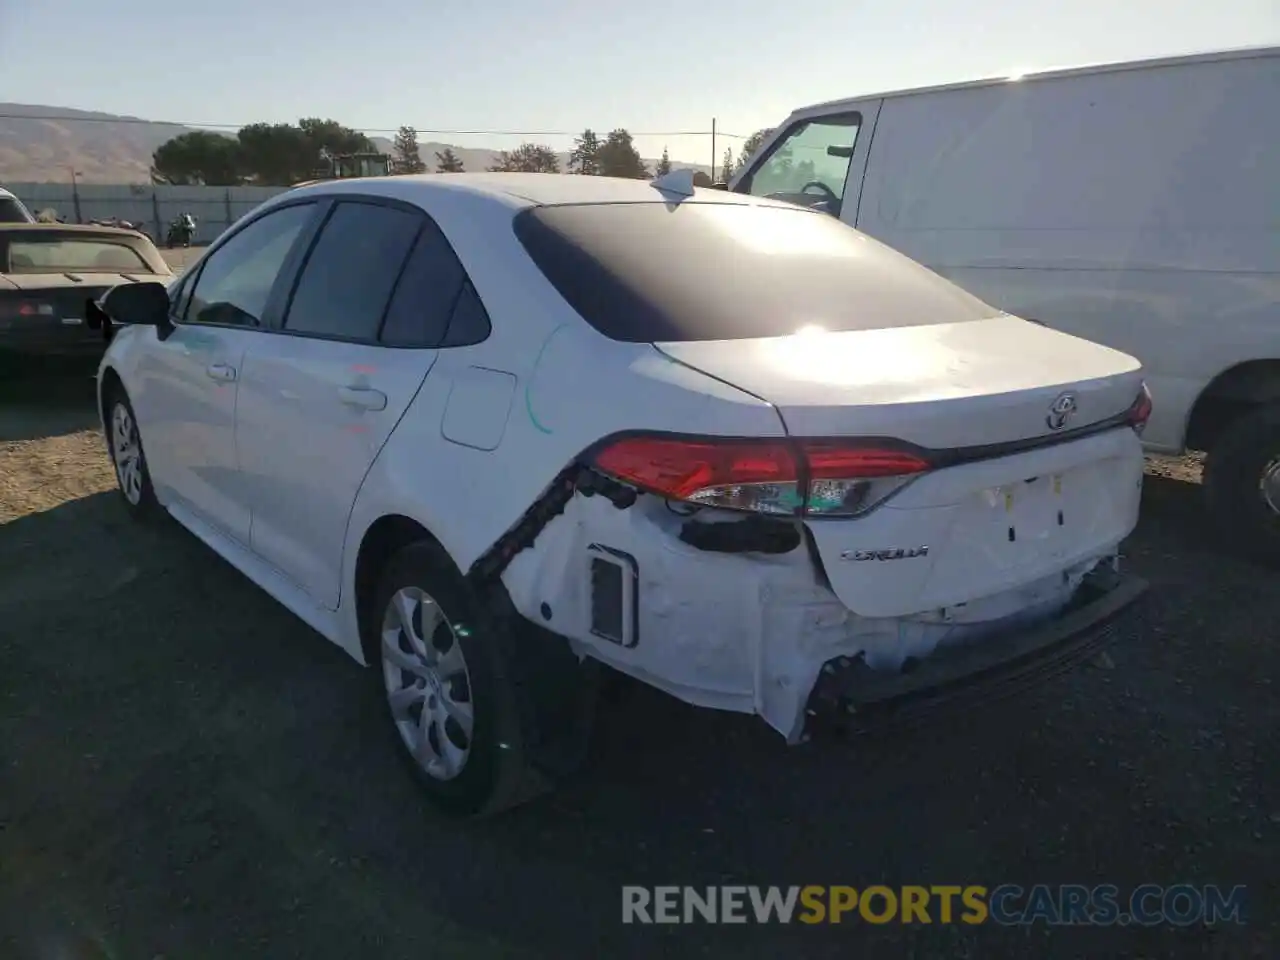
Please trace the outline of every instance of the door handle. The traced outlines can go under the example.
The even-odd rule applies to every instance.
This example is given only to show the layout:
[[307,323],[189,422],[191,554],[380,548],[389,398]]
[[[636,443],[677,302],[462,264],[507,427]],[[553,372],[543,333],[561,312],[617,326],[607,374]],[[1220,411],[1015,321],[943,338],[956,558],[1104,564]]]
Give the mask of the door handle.
[[209,365],[206,369],[206,374],[212,379],[220,381],[234,381],[236,378],[236,369],[228,364],[219,362]]
[[386,408],[388,401],[387,395],[378,390],[368,387],[360,387],[344,386],[339,389],[339,396],[342,403],[348,406],[371,411],[381,411]]

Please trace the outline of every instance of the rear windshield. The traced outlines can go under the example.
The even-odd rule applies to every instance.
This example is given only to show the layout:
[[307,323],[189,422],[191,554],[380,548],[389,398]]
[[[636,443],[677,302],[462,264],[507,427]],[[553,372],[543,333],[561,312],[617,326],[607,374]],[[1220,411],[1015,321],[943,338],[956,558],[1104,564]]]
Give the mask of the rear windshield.
[[21,203],[12,197],[0,197],[0,223],[26,223],[33,222],[33,218]]
[[90,272],[153,272],[140,255],[128,245],[99,239],[60,239],[13,239],[9,246],[9,270],[13,273],[37,273],[71,271]]
[[514,230],[533,260],[569,304],[598,331],[615,340],[631,342],[671,342],[786,336],[808,327],[842,331],[966,321],[991,317],[998,312],[942,278],[825,214],[787,207],[708,203],[633,203],[536,207],[518,214]]

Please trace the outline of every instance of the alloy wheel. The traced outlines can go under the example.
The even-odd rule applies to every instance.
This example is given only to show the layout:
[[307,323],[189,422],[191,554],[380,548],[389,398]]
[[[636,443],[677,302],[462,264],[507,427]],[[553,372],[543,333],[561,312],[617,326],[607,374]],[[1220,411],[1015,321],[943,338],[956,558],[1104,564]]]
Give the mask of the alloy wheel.
[[1280,516],[1280,457],[1276,457],[1264,469],[1260,481],[1260,492],[1264,502],[1276,516]]
[[385,609],[381,633],[381,652],[385,687],[394,722],[407,749],[428,776],[443,781],[454,779],[465,767],[471,751],[474,717],[470,678],[457,631],[434,599],[418,587],[405,587],[395,593]]
[[141,503],[143,491],[143,470],[140,444],[134,419],[128,407],[122,402],[116,402],[113,408],[111,418],[111,452],[119,486],[128,503],[134,507]]

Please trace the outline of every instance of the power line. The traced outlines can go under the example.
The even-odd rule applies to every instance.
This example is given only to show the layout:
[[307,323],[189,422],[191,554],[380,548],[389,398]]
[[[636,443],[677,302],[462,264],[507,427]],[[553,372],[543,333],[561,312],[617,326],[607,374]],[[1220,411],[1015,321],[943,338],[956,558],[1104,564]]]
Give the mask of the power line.
[[[51,115],[0,113],[0,120],[27,120],[52,122],[117,123],[180,126],[198,129],[237,130],[250,124],[207,123],[184,121],[152,120],[130,117],[71,117]],[[415,127],[416,133],[444,136],[510,136],[533,137],[576,137],[583,131],[549,130],[482,130],[434,129]],[[632,136],[656,137],[711,136],[711,130],[685,130],[681,131],[629,131]],[[362,127],[353,129],[366,134],[396,134],[400,128],[378,128]],[[717,136],[747,139],[742,135],[716,130]]]

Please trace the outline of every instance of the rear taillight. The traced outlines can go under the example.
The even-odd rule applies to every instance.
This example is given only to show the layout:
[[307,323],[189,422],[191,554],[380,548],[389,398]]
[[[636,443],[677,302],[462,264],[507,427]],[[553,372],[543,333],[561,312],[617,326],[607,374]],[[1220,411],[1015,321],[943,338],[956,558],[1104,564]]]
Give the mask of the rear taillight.
[[913,478],[929,469],[928,461],[912,453],[846,441],[812,440],[757,440],[681,439],[650,436],[622,438],[605,446],[595,457],[593,465],[608,475],[665,498],[703,506],[784,515],[847,517],[863,514]]
[[1153,407],[1152,397],[1147,386],[1144,382],[1138,395],[1126,414],[1126,421],[1138,434],[1142,433],[1151,415]]
[[0,316],[23,319],[48,318],[54,316],[54,310],[51,304],[37,301],[25,300],[0,302]]

